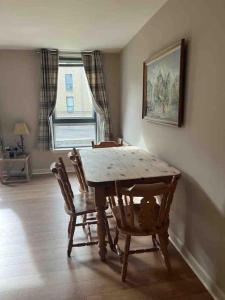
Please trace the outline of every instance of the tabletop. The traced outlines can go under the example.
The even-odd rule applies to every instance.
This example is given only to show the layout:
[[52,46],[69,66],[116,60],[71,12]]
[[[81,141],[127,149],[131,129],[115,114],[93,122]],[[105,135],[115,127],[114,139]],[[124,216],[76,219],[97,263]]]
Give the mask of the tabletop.
[[134,146],[124,146],[122,147],[116,147],[92,149],[84,149],[80,150],[80,153],[82,161],[86,179],[89,185],[94,186],[102,183],[118,181],[119,180],[126,180],[142,178],[150,178],[174,176],[180,176],[180,171],[171,166],[167,163],[159,159],[155,156],[146,151]]

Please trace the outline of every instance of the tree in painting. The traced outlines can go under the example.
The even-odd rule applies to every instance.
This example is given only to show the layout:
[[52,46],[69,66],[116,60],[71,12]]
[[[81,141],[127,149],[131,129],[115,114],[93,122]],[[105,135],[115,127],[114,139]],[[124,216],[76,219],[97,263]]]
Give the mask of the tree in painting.
[[170,74],[168,73],[164,75],[163,75],[161,71],[160,70],[154,87],[154,99],[156,104],[162,109],[162,113],[166,113],[165,112],[169,104],[169,97],[170,79]]
[[178,105],[179,93],[179,77],[177,76],[175,76],[173,83],[171,87],[171,105]]
[[147,69],[147,115],[156,119],[167,119],[173,122],[177,121],[178,114],[179,94],[179,49],[169,54],[148,64]]

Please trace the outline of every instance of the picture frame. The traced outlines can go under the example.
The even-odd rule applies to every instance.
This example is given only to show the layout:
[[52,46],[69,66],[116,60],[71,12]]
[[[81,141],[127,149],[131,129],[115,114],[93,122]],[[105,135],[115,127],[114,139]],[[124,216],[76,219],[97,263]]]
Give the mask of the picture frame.
[[142,118],[158,124],[170,125],[180,127],[183,125],[184,115],[184,101],[185,67],[185,58],[186,44],[185,39],[182,39],[159,52],[143,63],[143,101]]

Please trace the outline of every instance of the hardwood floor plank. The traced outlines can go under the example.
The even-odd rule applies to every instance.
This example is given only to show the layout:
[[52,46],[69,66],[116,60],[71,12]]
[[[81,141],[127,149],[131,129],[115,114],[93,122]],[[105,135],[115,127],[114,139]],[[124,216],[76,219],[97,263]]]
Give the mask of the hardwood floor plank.
[[[97,246],[73,249],[72,256],[69,260],[66,255],[67,243],[67,232],[68,217],[64,212],[63,201],[57,184],[52,176],[35,176],[29,183],[17,184],[11,186],[1,185],[0,191],[0,299],[7,300],[52,300],[100,300],[105,299],[136,300],[140,299],[159,300],[179,299],[186,300],[207,300],[212,299],[203,286],[171,244],[169,248],[173,270],[173,275],[169,277],[160,257],[160,253],[149,253],[129,256],[127,283],[122,283],[120,279],[121,264],[115,254],[108,251],[107,263],[102,263],[99,258]],[[134,238],[131,245],[136,248],[146,246],[151,242],[151,238]],[[87,237],[80,227],[76,232],[76,240],[84,241]],[[73,189],[78,193],[78,184],[72,175]],[[93,227],[93,239],[97,238],[96,227]],[[124,242],[122,237],[119,244],[123,247]]]

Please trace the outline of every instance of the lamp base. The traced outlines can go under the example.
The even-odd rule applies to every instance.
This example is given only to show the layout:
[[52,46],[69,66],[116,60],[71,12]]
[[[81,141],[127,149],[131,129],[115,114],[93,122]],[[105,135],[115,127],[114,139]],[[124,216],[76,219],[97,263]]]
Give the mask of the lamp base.
[[21,143],[21,151],[23,155],[24,153],[24,139],[23,135],[20,135]]

